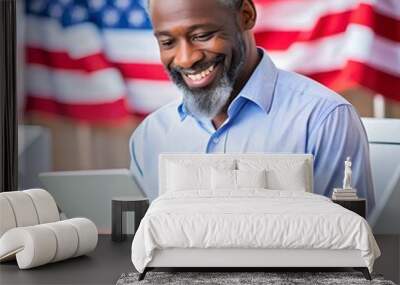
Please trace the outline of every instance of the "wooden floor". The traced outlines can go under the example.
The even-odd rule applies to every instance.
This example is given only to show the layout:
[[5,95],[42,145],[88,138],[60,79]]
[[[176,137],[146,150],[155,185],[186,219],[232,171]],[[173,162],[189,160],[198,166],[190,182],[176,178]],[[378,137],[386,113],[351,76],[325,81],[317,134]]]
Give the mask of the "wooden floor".
[[110,235],[100,235],[98,245],[96,250],[86,256],[83,256],[27,270],[19,270],[16,262],[9,262],[0,264],[0,285],[19,284],[98,284],[115,284],[122,273],[135,271],[130,258],[131,238],[121,243],[112,242]]
[[[124,241],[119,243],[111,241],[111,237],[107,235],[100,235],[98,245],[95,251],[88,255],[28,270],[19,270],[16,262],[11,262],[0,264],[0,285],[19,284],[111,284],[115,284],[122,273],[135,271],[130,258],[130,252],[132,237]],[[374,271],[377,273],[383,274],[385,278],[393,281],[399,284],[400,264],[400,236],[376,236],[376,239],[382,252],[382,256],[376,261]]]

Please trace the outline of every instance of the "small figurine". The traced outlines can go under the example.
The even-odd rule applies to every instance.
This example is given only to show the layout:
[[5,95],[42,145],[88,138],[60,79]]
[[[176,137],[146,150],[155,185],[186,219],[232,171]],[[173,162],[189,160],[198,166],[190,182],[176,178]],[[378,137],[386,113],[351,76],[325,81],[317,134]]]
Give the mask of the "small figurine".
[[350,156],[349,158],[348,156],[345,162],[344,161],[345,167],[344,174],[343,185],[343,189],[347,190],[348,189],[352,189],[351,183],[352,175],[352,170],[351,168],[352,164]]

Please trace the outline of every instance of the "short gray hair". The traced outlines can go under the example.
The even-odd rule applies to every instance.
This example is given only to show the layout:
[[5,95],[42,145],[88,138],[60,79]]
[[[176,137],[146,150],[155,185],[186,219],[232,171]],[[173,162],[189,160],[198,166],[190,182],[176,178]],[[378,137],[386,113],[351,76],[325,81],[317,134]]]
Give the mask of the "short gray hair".
[[238,9],[240,8],[243,1],[244,0],[216,0],[221,4],[230,8],[234,9]]
[[[215,0],[217,1],[222,5],[232,9],[239,9],[241,7],[242,3],[245,0]],[[147,0],[145,10],[150,16],[149,9],[150,0]]]

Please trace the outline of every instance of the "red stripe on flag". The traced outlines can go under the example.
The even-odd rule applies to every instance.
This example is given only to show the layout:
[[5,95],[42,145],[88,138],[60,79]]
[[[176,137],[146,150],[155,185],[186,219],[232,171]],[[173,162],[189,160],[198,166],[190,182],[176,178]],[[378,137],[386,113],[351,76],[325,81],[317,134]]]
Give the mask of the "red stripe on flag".
[[89,73],[108,68],[117,68],[125,78],[130,79],[162,80],[169,80],[168,76],[161,64],[141,63],[111,63],[106,60],[103,54],[97,54],[78,59],[73,59],[65,52],[61,52],[47,51],[39,48],[27,47],[26,50],[26,62],[29,64],[38,64],[57,69],[84,71]]
[[76,70],[89,72],[93,72],[107,68],[113,67],[109,62],[108,62],[103,54],[95,54],[78,59],[74,59],[69,56],[68,53],[64,52],[47,51],[42,49],[28,46],[26,49],[26,62],[29,64],[39,64],[58,69]]
[[400,42],[400,21],[378,12],[374,10],[372,6],[365,4],[360,4],[359,8],[355,12],[351,19],[351,23],[353,23],[367,26],[372,28],[376,34],[380,36],[393,41]]
[[329,87],[338,92],[358,85],[365,87],[394,100],[400,101],[400,98],[398,90],[400,90],[400,78],[357,61],[350,60],[342,70],[333,70],[328,72],[324,72],[309,74],[305,74],[309,77]]
[[[372,6],[365,4],[360,4],[358,8],[355,10],[322,16],[311,30],[307,31],[295,31],[275,30],[264,30],[255,32],[255,37],[258,45],[270,50],[283,50],[287,49],[293,44],[297,42],[304,42],[311,41],[338,34],[345,32],[349,24],[353,23],[370,27],[377,35],[393,41],[400,42],[400,22],[374,11]],[[282,19],[282,25],[284,28],[284,19]],[[262,25],[259,29],[263,29]]]
[[115,101],[107,103],[86,104],[80,103],[69,104],[61,103],[51,99],[27,95],[26,102],[26,111],[31,112],[36,111],[70,117],[78,120],[92,122],[121,120],[126,118],[129,114],[127,108],[125,99],[119,99]]
[[159,80],[161,81],[166,80],[170,80],[166,72],[161,64],[139,63],[115,63],[115,65],[121,72],[124,78],[131,79]]

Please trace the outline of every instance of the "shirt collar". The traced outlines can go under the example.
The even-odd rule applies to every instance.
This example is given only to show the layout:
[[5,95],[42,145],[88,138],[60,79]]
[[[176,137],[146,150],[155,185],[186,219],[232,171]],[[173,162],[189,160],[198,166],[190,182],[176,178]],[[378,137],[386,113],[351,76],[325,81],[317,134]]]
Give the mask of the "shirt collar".
[[181,122],[182,121],[187,117],[188,113],[182,101],[178,106],[177,109],[178,113],[180,117]]
[[261,60],[253,72],[251,76],[242,89],[237,97],[242,97],[247,99],[253,102],[258,105],[261,109],[267,113],[269,112],[271,106],[278,73],[278,70],[272,61],[267,54],[263,49],[259,48],[258,51],[262,56]]
[[[239,97],[245,98],[253,102],[258,105],[261,109],[267,113],[269,112],[272,103],[273,95],[278,74],[278,70],[272,61],[267,54],[262,48],[258,48],[258,51],[262,56],[261,60],[247,82],[238,95],[232,102],[228,109],[232,106]],[[181,120],[182,121],[187,117],[188,113],[182,101],[178,106],[177,110]]]

